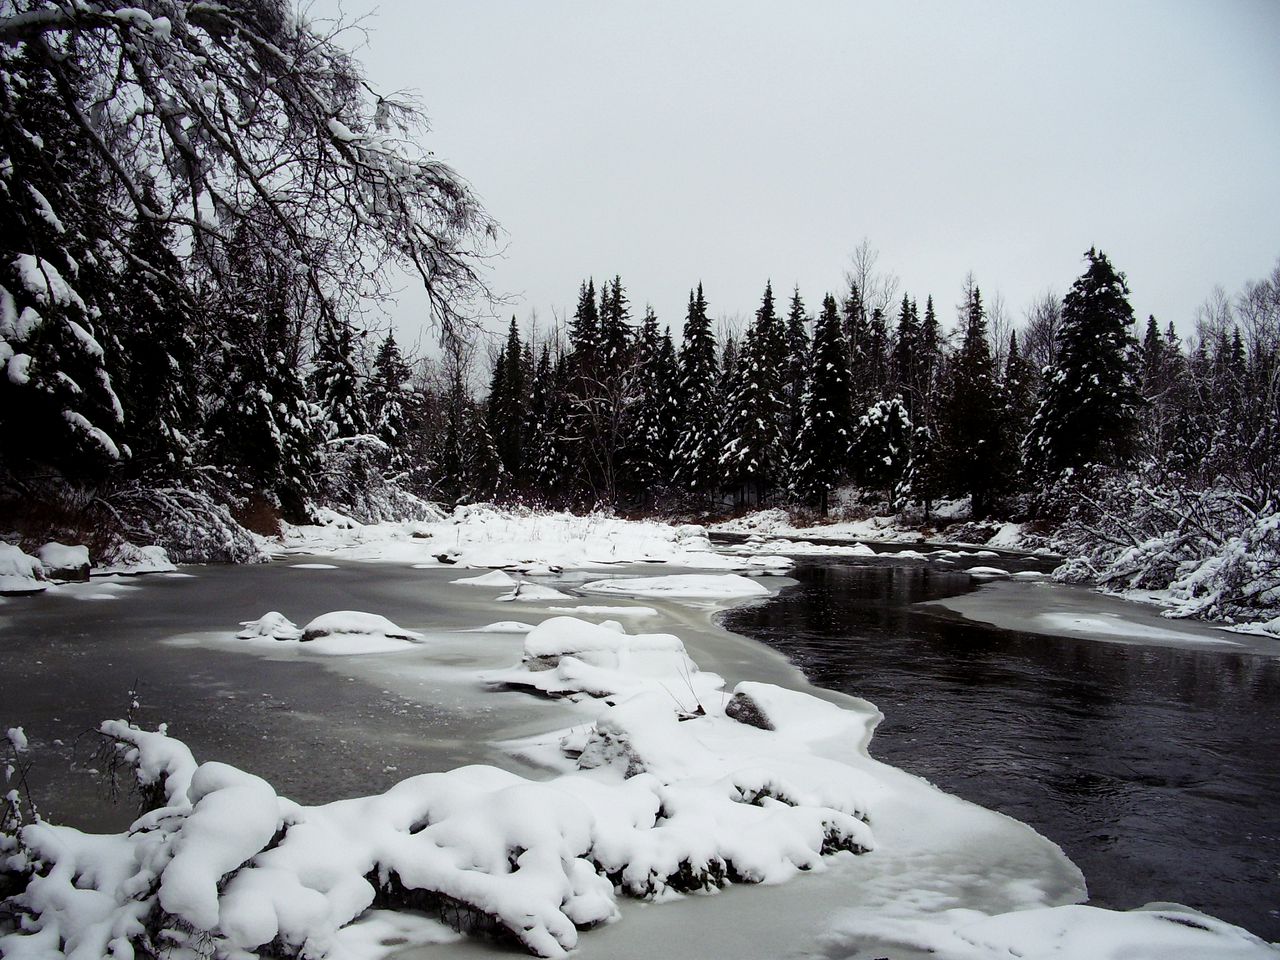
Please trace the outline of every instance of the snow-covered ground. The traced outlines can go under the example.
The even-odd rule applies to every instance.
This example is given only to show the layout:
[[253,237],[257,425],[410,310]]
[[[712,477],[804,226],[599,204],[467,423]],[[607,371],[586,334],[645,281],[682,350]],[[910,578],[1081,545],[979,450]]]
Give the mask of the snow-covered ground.
[[[383,794],[303,807],[279,796],[268,782],[222,763],[201,763],[173,738],[115,723],[107,725],[160,804],[123,835],[92,836],[63,826],[35,825],[22,835],[42,874],[27,887],[32,927],[0,942],[4,956],[125,955],[129,937],[164,936],[161,949],[208,948],[228,957],[269,944],[278,952],[361,960],[403,949],[414,957],[455,956],[457,937],[434,922],[370,906],[431,906],[457,921],[504,931],[534,952],[552,956],[575,946],[582,957],[898,957],[1275,957],[1275,952],[1245,932],[1179,907],[1119,912],[1070,905],[1084,898],[1083,880],[1058,847],[1018,822],[969,804],[871,758],[866,748],[881,715],[867,702],[811,688],[777,656],[710,624],[708,613],[737,597],[766,595],[780,581],[741,577],[749,558],[716,556],[701,532],[599,518],[503,514],[479,509],[439,523],[291,530],[288,551],[415,565],[475,619],[469,633],[437,635],[410,620],[410,631],[370,611],[310,611],[304,628],[273,612],[242,624],[209,624],[218,646],[254,655],[310,656],[376,677],[428,672],[448,678],[475,709],[530,692],[554,698],[556,721],[513,729],[499,747],[512,761],[409,777]],[[514,608],[499,601],[526,583],[569,596],[580,590],[611,595],[608,606],[533,599]],[[502,574],[452,575],[462,567],[503,567]],[[334,575],[315,563],[296,565],[318,578]],[[500,948],[468,944],[466,954],[502,953]],[[655,564],[655,578],[637,578],[637,564]],[[601,568],[623,563],[620,577],[601,576]],[[673,566],[718,573],[668,574]],[[1002,582],[982,590],[1035,587]],[[620,621],[641,616],[644,632]]]

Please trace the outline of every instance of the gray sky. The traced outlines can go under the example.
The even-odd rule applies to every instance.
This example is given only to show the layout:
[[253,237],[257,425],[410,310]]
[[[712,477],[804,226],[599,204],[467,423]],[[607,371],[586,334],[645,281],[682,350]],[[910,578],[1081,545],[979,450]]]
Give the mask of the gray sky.
[[[840,286],[851,252],[865,236],[921,306],[930,292],[948,323],[970,269],[988,298],[999,291],[1016,317],[1047,286],[1063,293],[1083,268],[1082,253],[1096,243],[1128,277],[1135,311],[1190,330],[1195,309],[1219,282],[1230,291],[1269,272],[1280,253],[1280,1],[1042,3],[470,2],[343,0],[348,19],[373,11],[361,56],[377,88],[418,90],[432,123],[427,145],[466,176],[505,231],[506,254],[493,262],[489,280],[523,324],[534,308],[544,324],[573,306],[581,279],[621,274],[637,317],[647,301],[678,334],[690,287],[702,280],[713,315],[751,315],[769,278],[781,298],[798,282],[810,311]],[[412,343],[424,299],[408,288],[392,315]],[[318,0],[310,15],[325,16],[337,0]]]

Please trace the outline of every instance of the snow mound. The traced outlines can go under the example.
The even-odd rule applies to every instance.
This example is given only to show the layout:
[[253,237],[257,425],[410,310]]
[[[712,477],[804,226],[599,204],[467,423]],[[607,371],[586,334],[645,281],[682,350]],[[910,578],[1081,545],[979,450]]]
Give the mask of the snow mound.
[[569,595],[551,587],[525,581],[517,583],[511,591],[495,598],[499,602],[562,600],[572,599]]
[[25,553],[19,547],[0,541],[0,594],[23,594],[43,591],[47,585],[43,582],[44,570],[40,560]]
[[242,629],[236,636],[241,639],[250,639],[260,637],[268,637],[275,640],[282,641],[299,640],[302,636],[302,631],[282,614],[272,610],[257,620],[245,621],[241,622]]
[[527,633],[534,629],[533,625],[519,621],[500,621],[483,626],[469,629],[461,632],[476,633],[492,633],[515,634]]
[[379,615],[356,611],[335,611],[316,618],[309,622],[303,630],[302,641],[312,641],[322,637],[340,635],[379,635],[410,640],[419,640],[424,639],[421,634],[401,628],[388,619]]
[[488,587],[499,586],[515,586],[519,581],[503,570],[495,570],[482,575],[456,579],[450,582],[457,584]]
[[965,572],[974,577],[982,579],[987,579],[1006,578],[1011,576],[1010,572],[1001,568],[985,566],[976,566],[965,569]]
[[691,713],[701,700],[709,698],[724,685],[720,676],[702,672],[686,653],[683,641],[671,634],[628,634],[616,620],[595,624],[570,616],[557,616],[544,621],[526,635],[521,666],[484,675],[491,684],[522,688],[557,697],[581,694],[596,697],[630,695],[654,689],[666,690],[668,706],[676,702]]
[[678,599],[718,599],[739,598],[768,595],[768,589],[756,580],[735,574],[715,575],[686,574],[659,577],[619,578],[588,582],[581,587],[582,592]]

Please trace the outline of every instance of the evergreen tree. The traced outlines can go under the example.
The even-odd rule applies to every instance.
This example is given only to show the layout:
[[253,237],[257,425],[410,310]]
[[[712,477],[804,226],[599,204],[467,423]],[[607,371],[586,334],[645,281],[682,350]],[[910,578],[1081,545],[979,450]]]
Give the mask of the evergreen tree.
[[0,284],[0,416],[0,468],[19,473],[51,467],[75,478],[98,478],[126,459],[123,407],[113,387],[102,317],[109,316],[116,284],[111,249],[99,240],[116,232],[108,219],[108,177],[77,127],[68,120],[44,66],[15,47],[0,47]]
[[911,455],[912,426],[907,408],[900,395],[871,405],[860,418],[854,429],[851,450],[853,459],[865,484],[885,490],[890,511],[896,510],[900,491],[908,477]]
[[947,403],[943,416],[941,438],[948,479],[955,489],[970,495],[974,518],[986,517],[994,495],[1006,486],[1009,474],[1007,461],[1003,458],[997,389],[988,339],[986,317],[979,288],[969,279],[960,309],[964,325],[964,340],[951,365]]
[[1132,310],[1123,274],[1116,272],[1105,254],[1092,248],[1087,252],[1088,268],[1064,298],[1056,362],[1043,383],[1040,402],[1029,431],[1027,458],[1044,477],[1056,477],[1067,469],[1090,463],[1119,464],[1131,454],[1138,402],[1131,349]]
[[548,347],[544,346],[538,367],[536,404],[543,407],[542,421],[533,438],[532,465],[534,485],[549,503],[565,504],[571,499],[571,488],[575,470],[574,453],[577,446],[571,434],[571,421],[569,409],[571,378],[569,360],[561,353],[552,364]]
[[317,349],[311,381],[316,403],[329,423],[331,437],[346,438],[369,433],[369,420],[356,366],[356,336],[351,326],[346,320],[337,319],[323,326]]
[[510,323],[507,340],[500,352],[494,367],[487,410],[486,426],[508,483],[518,485],[525,477],[524,422],[528,401],[524,365],[525,350],[520,338],[514,315]]
[[386,444],[391,453],[391,466],[396,470],[402,466],[409,439],[409,425],[417,410],[416,398],[410,382],[412,374],[400,351],[393,334],[389,332],[380,346],[375,359],[369,402],[371,423],[374,434]]
[[1021,353],[1016,330],[1012,330],[1010,336],[1000,396],[1001,403],[1000,424],[1003,434],[1001,444],[1002,455],[1017,464],[1016,469],[1006,468],[1004,474],[1021,473],[1021,451],[1034,409],[1034,369],[1032,363]]
[[629,304],[619,276],[615,276],[611,284],[602,285],[601,296],[600,322],[601,326],[600,349],[603,377],[620,379],[629,363],[630,341],[630,317]]
[[798,287],[795,287],[791,301],[786,324],[787,366],[784,394],[790,414],[788,436],[788,441],[793,440],[799,423],[799,404],[804,391],[809,356],[810,340],[807,328],[808,319]]
[[283,283],[272,284],[288,271],[244,250],[240,255],[242,269],[256,267],[263,288],[248,296],[254,280],[242,273],[238,277],[249,286],[237,288],[234,273],[225,276],[217,325],[225,332],[214,384],[206,443],[208,456],[244,485],[247,491],[262,491],[277,498],[286,519],[297,523],[306,517],[305,500],[315,488],[315,475],[318,469],[317,444],[326,421],[323,412],[307,399],[306,386],[299,374],[294,341],[286,309]]
[[909,414],[913,414],[919,405],[919,393],[920,381],[919,368],[921,357],[921,331],[915,304],[904,295],[900,309],[895,340],[893,344],[890,384],[902,396]]
[[701,282],[695,294],[691,292],[681,351],[680,399],[684,417],[674,456],[677,483],[693,493],[708,493],[716,488],[719,478],[719,408],[717,392],[718,368],[715,343]]
[[848,354],[835,300],[828,294],[815,329],[805,393],[802,402],[802,421],[797,439],[793,470],[793,482],[798,496],[817,501],[824,517],[827,513],[829,492],[839,481],[848,458],[851,438],[850,425],[850,383],[847,362]]
[[657,319],[651,307],[647,308],[635,343],[636,357],[632,371],[633,383],[630,392],[634,400],[628,410],[625,433],[627,440],[624,452],[622,473],[624,486],[640,498],[646,504],[651,502],[658,489],[669,482],[671,466],[671,434],[666,422],[671,413],[668,409],[675,372],[670,353],[670,339],[659,333]]
[[181,266],[170,250],[169,232],[159,223],[145,222],[136,226],[130,239],[130,252],[140,263],[159,265],[158,271],[138,267],[125,273],[113,307],[119,319],[110,338],[118,361],[113,378],[123,406],[127,442],[133,456],[131,468],[139,473],[181,479],[191,472],[195,444],[200,426],[196,370],[197,352],[181,286],[168,278],[182,276]]

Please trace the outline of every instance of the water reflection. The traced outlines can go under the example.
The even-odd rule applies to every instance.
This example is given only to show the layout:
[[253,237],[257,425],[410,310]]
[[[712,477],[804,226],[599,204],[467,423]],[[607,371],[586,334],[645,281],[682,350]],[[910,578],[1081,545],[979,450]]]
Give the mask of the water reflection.
[[800,583],[769,603],[730,611],[724,625],[763,640],[788,654],[815,683],[868,698],[887,715],[871,746],[875,755],[969,799],[1026,821],[1060,844],[1085,872],[1095,903],[1125,908],[1160,899],[1183,902],[1244,926],[1272,941],[1280,935],[1280,660],[1244,653],[1136,646],[1014,633],[911,607],[914,602],[961,594],[973,586],[963,571],[881,560],[873,565],[833,562],[805,562],[792,574]]

